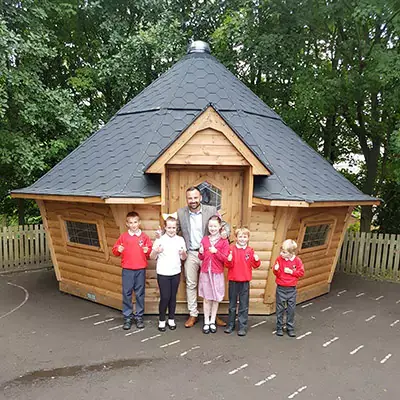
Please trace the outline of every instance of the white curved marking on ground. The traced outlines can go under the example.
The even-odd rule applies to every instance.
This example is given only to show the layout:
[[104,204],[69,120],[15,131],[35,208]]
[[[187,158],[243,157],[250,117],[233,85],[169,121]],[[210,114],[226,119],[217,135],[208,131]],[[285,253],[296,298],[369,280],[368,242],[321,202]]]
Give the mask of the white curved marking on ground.
[[376,315],[372,315],[372,316],[366,319],[365,318],[365,322],[369,322],[370,321],[376,317]]
[[300,388],[296,391],[287,397],[290,399],[294,398],[297,395],[307,388],[307,386],[304,386]]
[[271,375],[264,379],[256,383],[255,382],[255,386],[260,386],[267,382],[268,381],[274,379],[276,376],[276,374],[271,374]]
[[260,322],[255,324],[250,327],[253,328],[254,328],[263,324],[267,322],[268,321],[262,321]]
[[188,350],[181,353],[180,356],[184,356],[188,354],[190,352],[196,349],[198,349],[201,347],[197,345],[193,347]]
[[389,353],[389,354],[380,361],[381,364],[385,363],[385,362],[393,355]]
[[29,298],[29,293],[24,287],[8,282],[6,284],[17,287],[21,289],[25,292],[25,298],[23,302],[19,305],[10,311],[0,317],[0,319],[4,318],[9,315],[16,311],[20,308],[26,303]]
[[313,334],[311,333],[313,332],[310,331],[306,332],[307,333],[301,335],[296,338],[298,340],[299,340],[307,336]]
[[380,296],[374,299],[377,301],[381,300],[380,299],[384,298],[383,294],[382,296]]
[[180,340],[176,340],[174,341],[160,346],[160,348],[163,348],[171,346],[180,342]]
[[333,308],[330,306],[328,307],[327,307],[321,310],[321,312],[324,312]]
[[400,322],[400,320],[396,320],[391,324],[389,325],[392,327],[396,325],[396,324]]
[[353,355],[355,354],[365,346],[363,345],[361,345],[359,346],[353,350],[348,354]]
[[248,367],[248,366],[247,362],[246,364],[244,364],[241,366],[229,372],[229,375],[232,375],[243,369]]
[[341,290],[343,291],[339,291],[337,295],[338,297],[342,294],[348,291],[346,290]]
[[338,337],[334,337],[334,338],[328,341],[323,344],[323,347],[327,347],[328,346],[332,343],[338,340],[340,338]]
[[362,292],[358,294],[354,297],[360,297],[366,294],[363,292]]
[[219,359],[223,356],[221,355],[218,356],[214,358],[214,359],[203,362],[204,365],[206,365],[210,364],[214,361]]
[[307,304],[301,306],[301,308],[305,308],[310,306],[314,303],[311,302]]

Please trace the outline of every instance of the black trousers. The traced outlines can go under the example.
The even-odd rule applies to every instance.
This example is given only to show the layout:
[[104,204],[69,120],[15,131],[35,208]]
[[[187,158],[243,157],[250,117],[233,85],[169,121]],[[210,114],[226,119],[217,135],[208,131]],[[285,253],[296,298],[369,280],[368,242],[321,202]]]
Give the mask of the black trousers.
[[229,281],[229,309],[228,326],[233,328],[235,327],[237,300],[239,297],[238,322],[239,326],[239,330],[242,329],[247,330],[248,322],[249,298],[249,281],[243,282]]
[[283,317],[285,309],[285,302],[287,305],[286,314],[287,312],[286,321],[287,331],[294,331],[294,320],[296,304],[296,298],[297,292],[296,287],[292,286],[288,287],[278,285],[276,291],[276,310],[277,324],[276,326],[277,330],[281,330],[283,327]]
[[169,276],[157,274],[157,280],[160,291],[159,313],[159,317],[160,321],[165,321],[167,308],[168,308],[168,313],[169,319],[174,319],[176,307],[176,296],[180,281],[180,273],[175,275]]

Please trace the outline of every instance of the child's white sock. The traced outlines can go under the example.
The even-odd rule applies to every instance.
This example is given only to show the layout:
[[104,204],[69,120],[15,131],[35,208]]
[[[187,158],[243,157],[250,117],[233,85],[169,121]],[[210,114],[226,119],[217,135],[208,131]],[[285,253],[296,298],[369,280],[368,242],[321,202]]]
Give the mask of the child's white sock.
[[166,321],[159,321],[159,328],[165,328],[166,326]]
[[215,301],[212,301],[211,304],[211,315],[210,322],[211,324],[215,324],[216,322],[216,317],[218,309],[219,303]]
[[176,325],[174,319],[168,319],[168,325],[171,326],[175,326]]

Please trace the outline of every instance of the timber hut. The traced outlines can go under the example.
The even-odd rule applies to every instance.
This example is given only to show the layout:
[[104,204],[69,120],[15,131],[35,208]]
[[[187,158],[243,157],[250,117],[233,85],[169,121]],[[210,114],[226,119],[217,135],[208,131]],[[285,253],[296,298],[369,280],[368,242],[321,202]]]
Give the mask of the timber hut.
[[[187,187],[197,185],[202,188],[203,202],[217,206],[226,221],[233,227],[248,226],[252,233],[250,242],[262,260],[261,268],[254,271],[250,294],[250,314],[269,314],[275,312],[275,279],[270,271],[271,265],[279,254],[282,241],[287,238],[297,240],[299,247],[299,254],[305,265],[305,275],[299,283],[298,303],[328,292],[343,239],[353,208],[357,205],[378,204],[376,199],[362,193],[292,131],[277,114],[211,55],[208,43],[197,41],[192,43],[184,57],[128,103],[104,126],[30,187],[13,191],[12,197],[35,199],[38,204],[48,236],[55,273],[61,291],[116,308],[121,308],[121,276],[120,259],[113,256],[111,249],[121,232],[126,231],[125,220],[126,213],[135,209],[141,216],[143,229],[152,239],[160,221],[160,213],[171,213],[186,204],[185,193]],[[146,313],[157,313],[159,296],[154,262],[150,261],[146,281]],[[187,313],[185,285],[181,283],[178,295],[177,312]],[[228,310],[226,300],[221,311]]]

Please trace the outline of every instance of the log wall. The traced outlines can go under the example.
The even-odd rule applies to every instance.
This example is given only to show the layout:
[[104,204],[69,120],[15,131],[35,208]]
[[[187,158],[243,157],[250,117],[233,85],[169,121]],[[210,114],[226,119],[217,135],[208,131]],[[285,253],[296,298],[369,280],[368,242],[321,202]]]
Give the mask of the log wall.
[[[109,205],[76,203],[45,202],[45,207],[48,220],[48,228],[53,242],[54,252],[60,275],[60,290],[120,309],[122,304],[121,287],[121,275],[120,258],[112,255],[112,247],[121,233]],[[87,222],[98,223],[104,227],[104,237],[100,231],[100,239],[103,243],[105,248],[101,251],[91,250],[86,247],[73,246],[67,245],[62,219],[83,220]],[[135,205],[132,209],[140,214],[142,225],[142,230],[153,240],[155,231],[158,227],[160,211],[158,206]],[[158,291],[154,261],[150,260],[146,277],[146,312],[155,312],[158,304]]]

